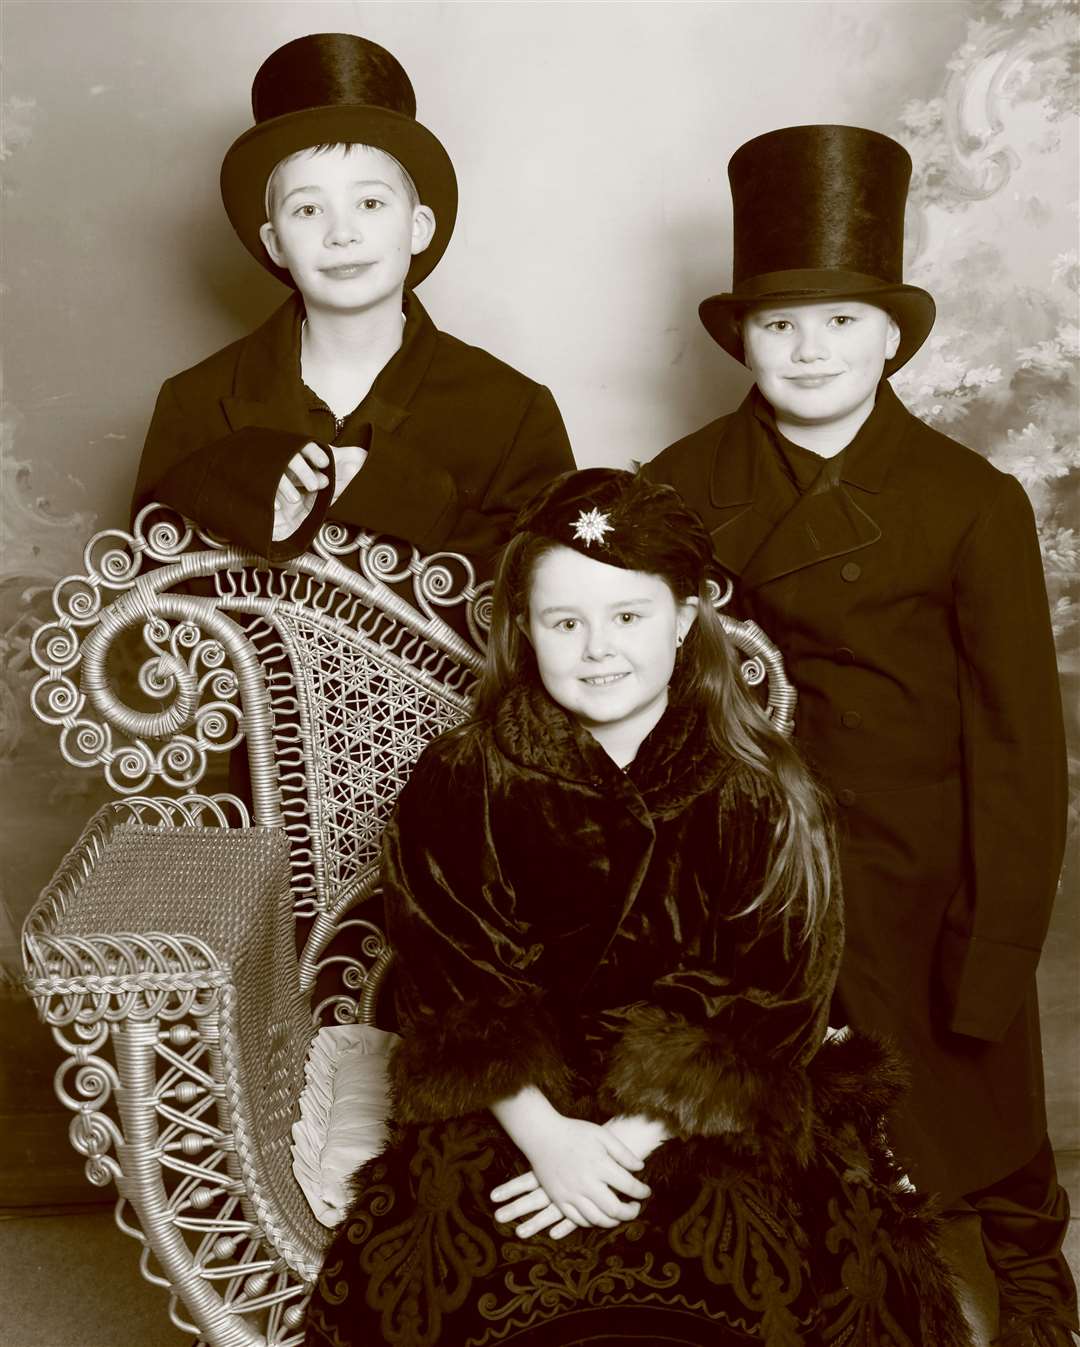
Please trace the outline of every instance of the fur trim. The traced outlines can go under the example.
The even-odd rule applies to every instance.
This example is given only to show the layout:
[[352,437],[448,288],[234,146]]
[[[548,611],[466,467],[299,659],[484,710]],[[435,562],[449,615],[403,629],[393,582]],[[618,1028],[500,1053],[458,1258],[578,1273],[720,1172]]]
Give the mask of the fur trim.
[[626,1029],[614,1050],[604,1088],[619,1112],[643,1113],[661,1120],[679,1137],[725,1137],[749,1132],[802,1150],[809,1132],[810,1088],[805,1072],[797,1068],[764,1069],[735,1054],[730,1043],[716,1040],[704,1029],[680,1017],[649,1007]]
[[488,1108],[492,1103],[532,1083],[558,1107],[569,1095],[570,1073],[557,1046],[548,1015],[536,999],[520,997],[482,1006],[461,1002],[440,1013],[414,1022],[391,1054],[388,1065],[393,1117],[400,1122],[424,1122],[460,1116]]
[[849,1031],[844,1037],[832,1039],[823,1044],[808,1068],[813,1090],[815,1112],[825,1125],[852,1121],[859,1132],[876,1129],[893,1110],[908,1087],[908,1071],[898,1050],[884,1037],[860,1031]]

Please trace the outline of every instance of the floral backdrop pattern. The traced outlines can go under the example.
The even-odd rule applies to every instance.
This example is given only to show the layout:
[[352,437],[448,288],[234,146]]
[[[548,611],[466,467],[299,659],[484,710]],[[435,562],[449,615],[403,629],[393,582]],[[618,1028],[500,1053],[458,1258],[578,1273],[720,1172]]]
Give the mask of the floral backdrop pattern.
[[969,23],[966,40],[949,62],[941,95],[908,103],[899,114],[897,133],[911,153],[915,167],[910,194],[907,275],[938,298],[939,320],[922,353],[894,379],[896,390],[914,412],[979,451],[1022,482],[1036,509],[1062,673],[1076,677],[1080,648],[1080,611],[1077,600],[1080,444],[1080,206],[1077,195],[1080,12],[1073,0],[1001,0]]

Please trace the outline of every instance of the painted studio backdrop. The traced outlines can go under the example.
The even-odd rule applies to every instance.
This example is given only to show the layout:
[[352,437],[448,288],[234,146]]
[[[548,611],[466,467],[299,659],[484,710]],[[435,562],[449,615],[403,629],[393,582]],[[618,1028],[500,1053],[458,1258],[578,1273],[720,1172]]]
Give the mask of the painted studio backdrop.
[[[916,162],[908,221],[907,278],[938,296],[936,333],[893,383],[911,409],[1021,478],[1039,517],[1075,758],[1078,747],[1077,485],[1079,449],[1077,5],[1060,0],[678,4],[6,3],[3,7],[4,401],[0,578],[0,956],[5,974],[1,1119],[12,1137],[0,1169],[0,1205],[91,1196],[65,1140],[67,1117],[52,1103],[50,1046],[17,993],[19,925],[35,896],[104,793],[94,774],[63,766],[54,733],[31,719],[29,641],[57,579],[81,568],[83,546],[96,529],[127,525],[127,504],[145,430],[161,380],[250,329],[284,296],[230,232],[217,192],[222,152],[250,122],[250,78],[269,51],[306,31],[353,30],[390,47],[412,75],[421,117],[447,145],[460,175],[461,211],[450,251],[420,294],[438,324],[493,351],[555,391],[581,465],[640,460],[738,402],[749,378],[708,339],[695,314],[699,298],[728,287],[731,226],[725,162],[742,141],[781,124],[845,121],[877,129],[904,141]],[[1080,883],[1075,816],[1065,877],[1040,974],[1052,1136],[1060,1150],[1079,1151]]]

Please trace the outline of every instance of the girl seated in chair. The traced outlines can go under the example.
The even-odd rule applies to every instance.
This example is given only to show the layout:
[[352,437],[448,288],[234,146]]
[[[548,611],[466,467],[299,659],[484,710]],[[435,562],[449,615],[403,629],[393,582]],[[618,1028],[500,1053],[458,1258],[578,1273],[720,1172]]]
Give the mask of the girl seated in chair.
[[960,1347],[969,1341],[925,1198],[907,1190],[884,1145],[880,1119],[898,1087],[896,1069],[881,1045],[848,1033],[823,1044],[843,930],[827,811],[807,770],[751,698],[707,595],[710,537],[675,492],[622,470],[591,469],[558,477],[525,508],[498,570],[488,661],[472,722],[429,746],[415,768],[385,839],[384,878],[403,1038],[391,1059],[393,1110],[388,1149],[357,1172],[355,1202],[329,1253],[309,1311],[308,1344],[650,1344],[730,1344]]

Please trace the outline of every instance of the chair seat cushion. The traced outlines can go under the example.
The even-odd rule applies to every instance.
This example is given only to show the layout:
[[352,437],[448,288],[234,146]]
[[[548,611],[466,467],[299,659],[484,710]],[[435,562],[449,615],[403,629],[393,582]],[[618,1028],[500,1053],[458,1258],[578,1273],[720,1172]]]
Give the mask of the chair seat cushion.
[[300,1118],[293,1126],[293,1172],[316,1216],[324,1225],[334,1227],[343,1220],[352,1196],[350,1180],[357,1168],[380,1152],[385,1145],[389,1100],[386,1058],[398,1036],[369,1025],[341,1025],[321,1028],[314,1036],[305,1066],[306,1083],[300,1098]]

